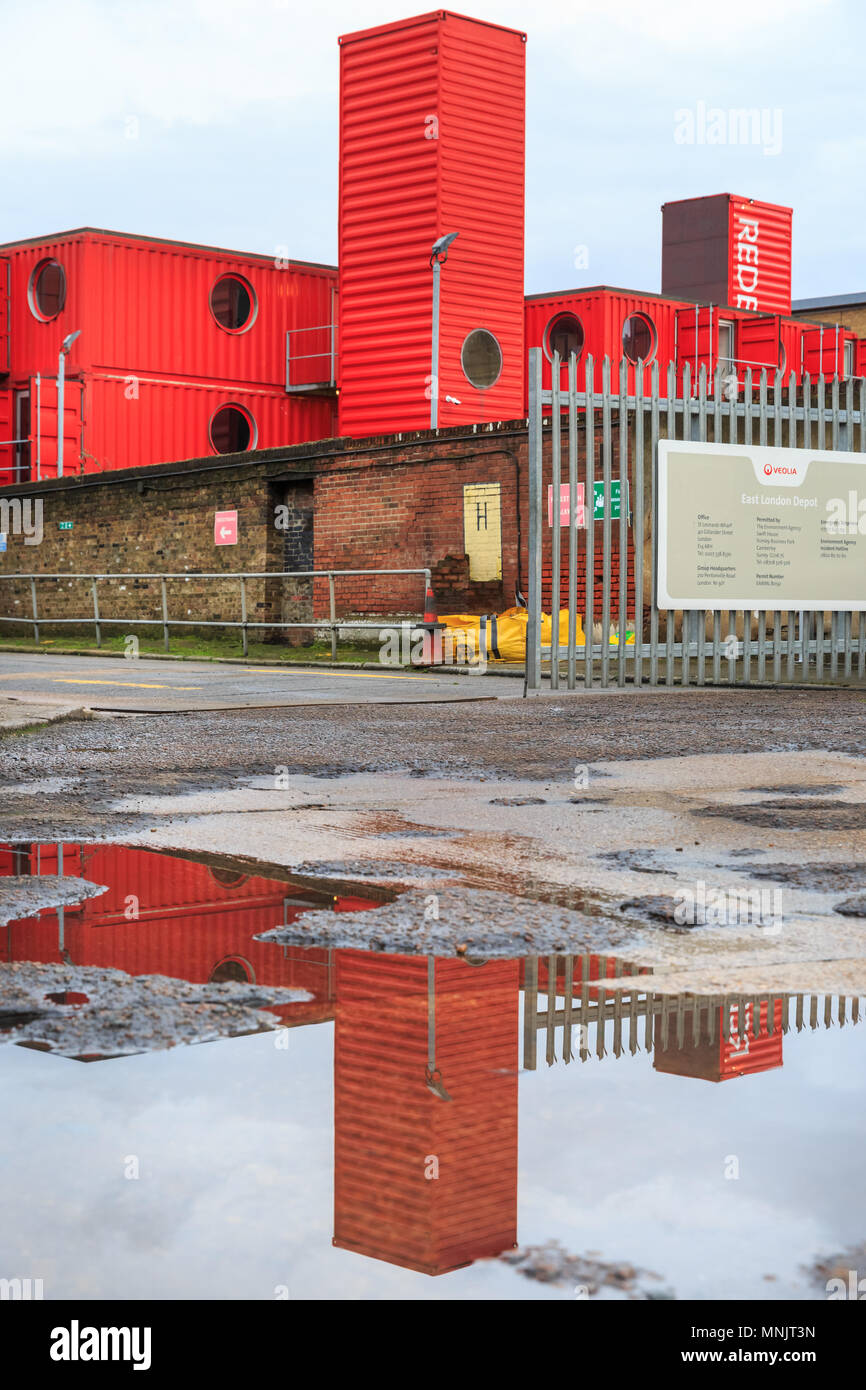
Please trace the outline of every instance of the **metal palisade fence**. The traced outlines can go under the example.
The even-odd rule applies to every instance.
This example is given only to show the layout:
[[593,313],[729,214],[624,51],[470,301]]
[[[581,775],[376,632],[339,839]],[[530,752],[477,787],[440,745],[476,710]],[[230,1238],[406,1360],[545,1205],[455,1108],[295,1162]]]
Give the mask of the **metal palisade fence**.
[[[857,1025],[864,1019],[859,997],[832,995],[819,990],[805,994],[765,993],[672,994],[654,992],[652,972],[620,958],[588,955],[528,956],[524,962],[523,1065],[528,1071],[537,1069],[542,1036],[546,1065],[644,1052],[689,1052],[730,1044],[730,1075],[782,1064],[782,1039],[788,1032]],[[775,1038],[775,1057],[766,1044]],[[669,1070],[678,1070],[675,1055]]]
[[[737,445],[866,452],[866,381],[862,378],[796,378],[747,369],[735,386],[720,368],[709,381],[703,365],[695,378],[689,367],[620,363],[615,384],[611,362],[569,356],[566,387],[561,381],[566,364],[554,353],[550,389],[542,389],[543,351],[533,348],[529,355],[529,549],[526,681],[528,690],[539,690],[548,671],[550,687],[653,685],[862,680],[866,674],[866,613],[807,610],[660,610],[657,605],[659,492],[657,444],[662,438]],[[557,644],[559,609],[568,611],[567,639]],[[579,499],[582,486],[587,524],[581,526]],[[548,640],[542,616],[554,614]],[[563,519],[558,500],[568,496],[567,516]]]

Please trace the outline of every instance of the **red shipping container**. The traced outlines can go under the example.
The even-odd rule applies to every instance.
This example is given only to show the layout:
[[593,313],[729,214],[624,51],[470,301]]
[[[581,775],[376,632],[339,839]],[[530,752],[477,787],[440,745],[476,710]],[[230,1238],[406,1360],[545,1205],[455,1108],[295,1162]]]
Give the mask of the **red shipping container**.
[[[290,1026],[333,1018],[333,953],[323,948],[288,950],[254,937],[285,921],[295,921],[306,909],[329,905],[334,911],[359,911],[375,906],[373,899],[310,897],[289,882],[247,875],[150,850],[115,845],[85,846],[66,844],[63,857],[63,875],[109,886],[106,893],[65,908],[62,951],[57,910],[10,924],[3,934],[0,960],[55,962],[122,970],[131,975],[156,974],[194,982],[228,980],[307,989],[314,999],[271,1007]],[[57,844],[0,850],[0,873],[57,874]]]
[[10,339],[10,295],[9,291],[11,275],[9,257],[0,257],[0,378],[10,371],[9,343]]
[[759,312],[791,314],[791,241],[792,209],[730,194],[719,195],[674,201],[663,205],[662,292],[695,300]]
[[443,427],[519,417],[523,411],[524,355],[523,316],[525,35],[443,10],[342,37],[340,59],[340,433],[355,436],[429,427],[431,418],[432,306],[431,247],[444,234],[458,232],[441,272],[438,422]]
[[[311,385],[329,380],[332,368],[330,323],[334,323],[337,275],[334,267],[292,262],[280,254],[268,257],[84,228],[52,238],[8,244],[0,265],[8,264],[10,277],[9,370],[2,387],[12,394],[12,427],[17,431],[21,420],[30,445],[18,458],[0,444],[0,482],[13,481],[13,472],[53,478],[57,471],[57,374],[60,346],[69,333],[79,332],[66,357],[64,473],[76,474],[319,439],[334,433],[334,394]],[[292,335],[292,382],[311,386],[311,395],[286,392],[287,336]],[[4,312],[0,294],[0,359],[2,363]],[[238,408],[214,422],[216,411],[226,405]]]
[[[456,959],[436,960],[432,996],[428,990],[428,959],[345,950],[337,952],[334,1081],[335,1168],[334,1193],[334,1245],[434,1276],[512,1248],[516,1240],[518,1115],[518,961],[492,961],[478,968]],[[436,1079],[450,1099],[429,1090],[426,1077],[431,1008],[435,1022]]]
[[[782,1000],[774,1001],[772,1033],[768,1031],[769,1007],[767,999],[762,999],[756,1009],[756,1001],[744,1001],[742,1023],[739,1018],[740,1006],[736,1003],[728,1003],[729,1038],[723,1036],[723,1007],[715,1007],[714,1036],[710,1039],[706,1006],[700,1006],[699,1042],[695,1044],[693,1034],[693,1010],[686,1010],[683,1046],[677,1044],[675,1016],[669,1017],[667,1043],[663,1042],[663,1020],[656,1015],[654,1027],[653,1067],[660,1072],[716,1082],[781,1067],[783,1063]],[[755,1027],[755,1013],[759,1021]]]
[[825,377],[854,375],[857,370],[857,338],[853,332],[838,324],[831,324],[811,326],[804,325],[802,333],[803,348],[802,353],[804,373],[808,373],[813,381],[822,373]]
[[[529,296],[525,302],[526,328],[526,349],[540,347],[543,351],[542,386],[545,391],[551,389],[552,349],[558,344],[561,357],[573,348],[578,354],[578,390],[584,387],[584,364],[587,356],[593,356],[595,390],[600,389],[603,357],[611,358],[611,389],[619,390],[619,366],[623,356],[634,361],[639,357],[647,364],[644,374],[644,391],[648,394],[651,388],[652,364],[657,361],[663,390],[669,362],[676,359],[677,314],[685,308],[682,301],[605,286],[597,286],[560,293]],[[629,393],[635,389],[635,368],[629,365],[627,376]],[[567,390],[567,365],[561,371],[561,389]],[[524,399],[524,412],[528,411],[528,393]]]

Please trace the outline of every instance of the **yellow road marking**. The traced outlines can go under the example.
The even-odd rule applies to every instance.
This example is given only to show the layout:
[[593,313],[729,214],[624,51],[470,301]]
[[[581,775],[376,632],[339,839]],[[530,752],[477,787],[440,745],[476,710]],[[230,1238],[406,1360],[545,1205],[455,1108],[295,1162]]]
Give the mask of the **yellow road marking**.
[[64,683],[80,685],[93,685],[172,690],[186,691],[195,690],[201,690],[201,686],[172,686],[163,684],[130,682],[88,679],[62,678],[49,678],[52,683]]
[[285,671],[280,668],[261,668],[257,669],[245,669],[242,674],[253,674],[272,675],[283,674],[332,677],[337,676],[345,678],[403,679],[417,681],[425,681],[441,679],[436,676],[422,676],[392,673],[387,671],[377,672],[335,671],[328,668],[321,672],[309,669]]

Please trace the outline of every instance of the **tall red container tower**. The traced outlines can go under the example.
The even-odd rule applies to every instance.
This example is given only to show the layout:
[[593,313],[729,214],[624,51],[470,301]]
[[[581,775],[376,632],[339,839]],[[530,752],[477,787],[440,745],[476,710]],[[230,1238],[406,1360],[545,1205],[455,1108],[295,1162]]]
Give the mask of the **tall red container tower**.
[[356,436],[431,426],[433,310],[432,246],[439,237],[457,232],[441,271],[438,423],[441,427],[519,417],[523,412],[523,290],[525,115],[525,34],[441,10],[340,38],[340,380],[339,432]]

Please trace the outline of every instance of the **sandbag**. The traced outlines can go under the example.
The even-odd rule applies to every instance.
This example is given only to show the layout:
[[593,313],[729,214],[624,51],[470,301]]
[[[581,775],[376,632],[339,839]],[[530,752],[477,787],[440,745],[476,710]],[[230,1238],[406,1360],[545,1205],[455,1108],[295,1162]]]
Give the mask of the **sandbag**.
[[[527,609],[520,607],[513,607],[500,614],[485,615],[485,648],[487,661],[525,662],[526,649]],[[482,620],[480,615],[452,614],[440,616],[439,621],[445,625],[451,640],[443,643],[443,660],[459,662],[474,661],[481,653],[480,629]],[[567,645],[569,631],[568,608],[559,610],[559,639],[561,645]],[[550,646],[552,627],[551,615],[542,614],[541,629],[541,646]],[[580,615],[576,615],[576,646],[584,645],[584,635]],[[449,657],[449,649],[454,653]]]
[[[514,607],[499,614],[485,615],[485,652],[487,661],[521,662],[525,661],[526,643],[527,609]],[[476,660],[481,652],[481,615],[454,614],[440,616],[439,622],[445,624],[451,640],[443,643],[444,661],[448,661],[449,646],[453,652],[452,661],[463,662]]]

